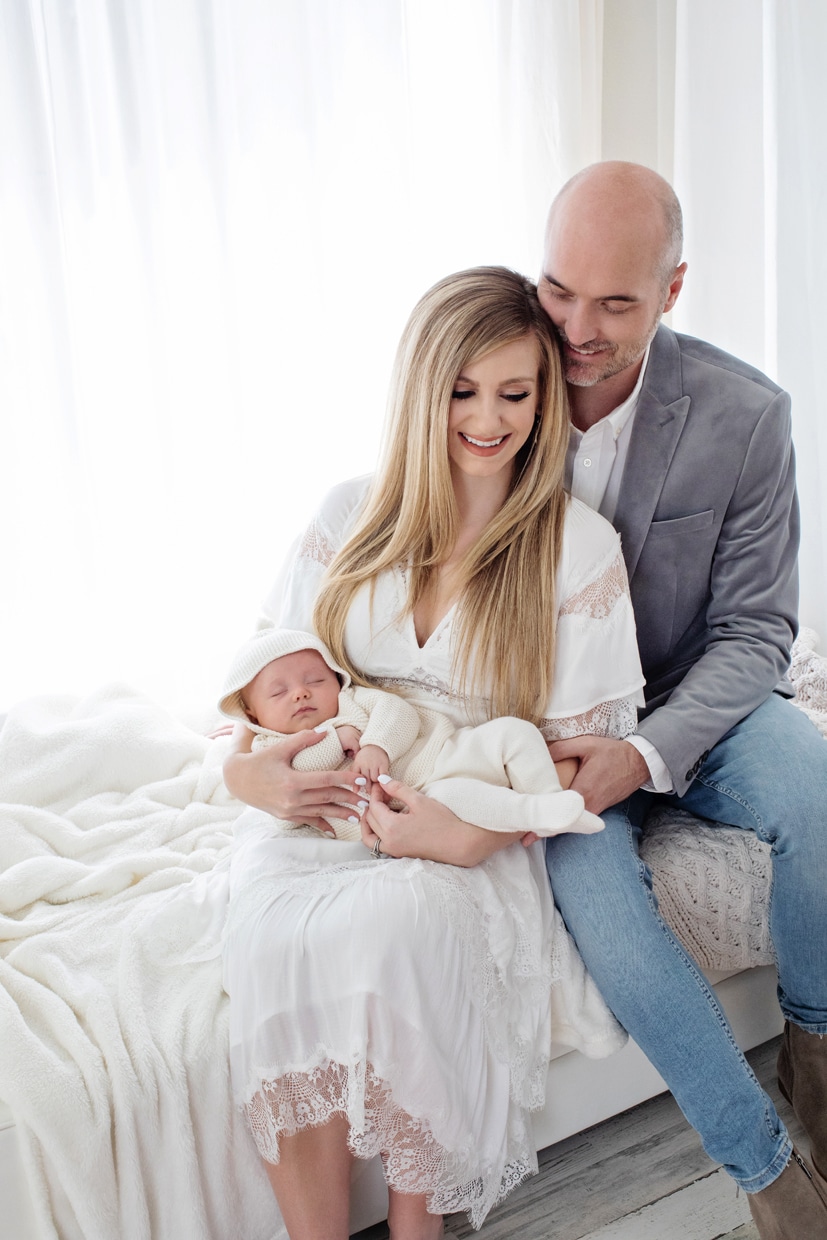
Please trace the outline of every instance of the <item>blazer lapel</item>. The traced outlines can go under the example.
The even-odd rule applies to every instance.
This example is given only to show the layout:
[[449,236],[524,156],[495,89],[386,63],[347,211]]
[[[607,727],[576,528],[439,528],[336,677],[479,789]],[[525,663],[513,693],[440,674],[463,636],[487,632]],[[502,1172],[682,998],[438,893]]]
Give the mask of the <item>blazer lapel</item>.
[[654,339],[647,370],[634,419],[631,438],[613,522],[620,535],[629,578],[632,578],[690,407],[690,397],[681,394],[681,363],[679,347],[673,333],[662,326]]

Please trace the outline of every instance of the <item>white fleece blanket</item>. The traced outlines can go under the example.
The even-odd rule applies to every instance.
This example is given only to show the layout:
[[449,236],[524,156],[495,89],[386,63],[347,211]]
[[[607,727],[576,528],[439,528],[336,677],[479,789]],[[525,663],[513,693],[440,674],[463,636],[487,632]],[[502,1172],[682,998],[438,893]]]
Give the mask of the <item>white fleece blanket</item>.
[[225,743],[208,741],[129,689],[114,686],[79,701],[67,698],[35,699],[13,709],[0,733],[0,1095],[15,1112],[41,1237],[65,1240],[269,1240],[286,1235],[251,1138],[231,1103],[228,1068],[228,1003],[222,987],[220,958],[194,960],[196,941],[215,942],[216,885],[225,882],[232,823],[239,811],[220,780]]

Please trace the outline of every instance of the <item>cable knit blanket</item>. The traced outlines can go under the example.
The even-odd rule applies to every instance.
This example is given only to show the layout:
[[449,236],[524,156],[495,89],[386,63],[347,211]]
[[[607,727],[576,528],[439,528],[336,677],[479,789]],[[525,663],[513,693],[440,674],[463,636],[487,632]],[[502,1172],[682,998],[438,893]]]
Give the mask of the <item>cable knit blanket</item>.
[[[220,960],[215,953],[233,822],[239,810],[220,780],[226,742],[207,740],[152,702],[116,685],[85,698],[39,698],[16,706],[0,732],[0,1096],[15,1114],[41,1237],[51,1240],[222,1240],[275,1240],[285,1234],[251,1139],[231,1103],[227,1058],[228,1001],[222,989]],[[768,850],[750,836],[673,815],[654,822],[645,844],[662,909],[703,966],[732,969],[772,959],[767,926]],[[827,736],[827,663],[815,653],[815,636],[806,631],[796,645],[793,669],[800,704]]]
[[[769,933],[769,904],[771,869],[770,848],[751,833],[733,829],[707,826],[691,815],[673,810],[660,810],[650,815],[640,852],[653,871],[653,886],[661,912],[686,948],[704,969],[727,971],[771,963],[776,960]],[[796,691],[795,702],[827,739],[827,660],[815,652],[819,640],[813,630],[802,629],[793,648],[790,677]]]
[[222,988],[220,958],[198,960],[197,940],[214,941],[215,886],[225,880],[232,823],[239,811],[222,784],[221,763],[227,742],[210,742],[132,691],[114,686],[83,700],[48,698],[25,702],[10,712],[0,737],[0,1094],[15,1114],[40,1236],[64,1240],[271,1240],[286,1235],[251,1139],[231,1102],[228,1061],[228,1002]]

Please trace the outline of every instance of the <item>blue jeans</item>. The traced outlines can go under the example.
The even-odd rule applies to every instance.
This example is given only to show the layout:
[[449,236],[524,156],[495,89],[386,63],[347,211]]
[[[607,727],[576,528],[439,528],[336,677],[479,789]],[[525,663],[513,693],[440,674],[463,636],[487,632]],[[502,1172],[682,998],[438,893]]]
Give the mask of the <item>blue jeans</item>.
[[772,847],[773,868],[770,925],[778,962],[780,1003],[786,1018],[812,1032],[827,1033],[827,744],[803,713],[775,694],[726,734],[711,752],[685,795],[659,798],[642,791],[603,813],[606,830],[591,836],[568,834],[547,839],[546,858],[555,900],[589,970],[613,1012],[662,1075],[690,1123],[696,1128],[710,1157],[719,1162],[746,1191],[756,1192],[770,1184],[786,1166],[791,1146],[785,1128],[734,1041],[728,1023],[703,976],[658,913],[649,870],[638,857],[642,827],[649,810],[660,799],[712,821],[751,830]]

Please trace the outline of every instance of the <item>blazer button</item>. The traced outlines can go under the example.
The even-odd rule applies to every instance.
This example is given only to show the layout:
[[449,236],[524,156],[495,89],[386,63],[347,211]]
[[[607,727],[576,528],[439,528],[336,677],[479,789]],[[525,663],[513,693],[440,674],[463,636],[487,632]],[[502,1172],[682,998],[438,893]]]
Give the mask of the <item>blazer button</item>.
[[686,772],[685,778],[690,782],[694,777],[695,773],[694,769]]

